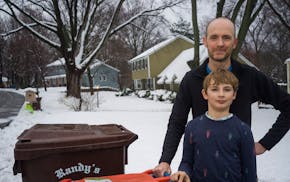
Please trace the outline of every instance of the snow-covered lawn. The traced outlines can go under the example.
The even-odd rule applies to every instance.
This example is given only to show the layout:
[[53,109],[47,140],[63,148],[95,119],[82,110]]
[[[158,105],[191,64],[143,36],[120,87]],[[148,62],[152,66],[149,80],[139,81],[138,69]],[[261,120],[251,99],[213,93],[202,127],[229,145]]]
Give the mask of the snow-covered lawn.
[[[130,145],[128,153],[128,165],[126,165],[126,173],[130,173],[141,172],[156,166],[160,157],[163,142],[172,105],[169,103],[143,99],[133,96],[116,97],[114,92],[99,92],[99,107],[92,111],[75,112],[71,110],[66,106],[59,102],[63,93],[59,92],[65,88],[49,88],[47,93],[41,90],[42,104],[43,111],[37,111],[32,114],[22,108],[18,115],[10,125],[4,129],[0,130],[0,182],[21,182],[21,175],[13,175],[12,167],[14,163],[13,149],[17,139],[24,129],[28,129],[35,124],[42,123],[76,123],[99,124],[110,124],[108,123],[120,124],[138,135],[138,139]],[[271,150],[262,155],[257,157],[258,176],[261,182],[290,182],[290,160],[289,156],[290,146],[290,135],[288,132],[285,137]],[[259,109],[255,103],[252,108],[253,112],[252,118],[253,122],[252,129],[256,140],[260,139],[271,126],[279,113],[278,111],[271,109]],[[181,157],[182,146],[180,146],[172,164],[173,171],[176,171]],[[18,91],[20,94],[24,91]]]

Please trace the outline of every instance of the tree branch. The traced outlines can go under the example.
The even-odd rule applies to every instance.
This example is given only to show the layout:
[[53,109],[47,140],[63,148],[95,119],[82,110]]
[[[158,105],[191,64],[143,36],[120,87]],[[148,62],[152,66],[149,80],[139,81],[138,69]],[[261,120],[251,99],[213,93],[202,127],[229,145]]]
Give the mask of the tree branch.
[[43,35],[36,31],[27,24],[21,20],[19,18],[16,14],[11,6],[12,5],[8,2],[10,1],[5,0],[5,2],[7,5],[11,12],[11,14],[10,15],[22,26],[29,31],[34,35],[44,42],[51,46],[52,47],[56,48],[57,49],[61,48],[59,47],[61,46],[57,43],[48,39],[48,38],[43,36]]
[[266,0],[268,4],[271,9],[277,16],[280,21],[288,30],[289,32],[290,30],[290,25],[287,25],[289,24],[285,21],[287,20],[284,20],[284,19],[275,9],[272,4],[269,0]]
[[223,13],[224,3],[225,5],[225,0],[219,0],[221,1],[217,2],[217,10],[216,17],[221,17]]
[[231,18],[232,22],[236,23],[235,22],[237,17],[240,9],[242,5],[245,1],[243,0],[239,0],[236,4],[234,8],[233,13]]
[[35,5],[36,6],[40,7],[41,9],[49,15],[55,20],[56,20],[54,16],[51,12],[52,12],[52,10],[47,8],[47,7],[42,6],[40,3],[30,0],[26,0],[29,2]]
[[5,0],[5,1],[8,6],[9,3],[9,7],[12,7],[9,9],[13,9],[13,7],[15,8],[26,17],[28,18],[39,25],[40,26],[49,30],[55,33],[56,33],[56,29],[55,29],[50,26],[46,26],[48,25],[44,24],[40,21],[30,15],[23,10],[18,7],[20,6],[18,6],[14,3],[13,3],[9,0]]

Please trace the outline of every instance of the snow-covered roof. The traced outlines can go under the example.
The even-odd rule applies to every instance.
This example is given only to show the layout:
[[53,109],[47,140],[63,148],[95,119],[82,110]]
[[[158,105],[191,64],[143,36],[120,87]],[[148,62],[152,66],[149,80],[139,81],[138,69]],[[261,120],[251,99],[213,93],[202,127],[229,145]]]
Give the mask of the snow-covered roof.
[[65,65],[65,59],[63,58],[61,58],[47,65],[47,67],[58,66]]
[[24,89],[25,92],[32,91],[32,92],[36,92],[38,91],[34,88],[28,87]]
[[[187,63],[189,61],[193,60],[194,54],[194,48],[190,48],[183,51],[161,72],[158,76],[159,78],[157,82],[158,84],[162,84],[164,83],[168,84],[172,83],[173,78],[174,79],[174,83],[180,83],[186,72],[190,70],[190,68]],[[199,50],[200,52],[200,64],[201,64],[207,59],[208,55],[208,53],[206,47],[203,45],[201,45]]]
[[[104,65],[118,72],[120,72],[120,70],[109,65],[103,62],[98,59],[95,59],[94,64],[93,62],[90,66],[91,69],[97,66]],[[58,66],[65,65],[65,60],[66,59],[63,58],[59,59],[47,65],[47,67]]]
[[290,58],[287,58],[285,62],[285,64],[290,63]]
[[120,72],[120,70],[105,63],[97,59],[96,58],[95,62],[90,65],[90,67],[91,69],[95,67],[97,67],[101,65],[104,65],[118,72]]
[[[174,83],[179,84],[184,76],[186,72],[190,71],[190,67],[188,66],[187,62],[193,60],[194,54],[194,48],[190,48],[185,50],[178,55],[158,76],[159,80],[158,78],[157,84],[162,84],[166,83],[167,84],[171,84],[174,79]],[[200,45],[199,52],[200,50],[200,62],[199,60],[200,66],[208,57],[208,53],[207,49],[204,45]],[[239,57],[242,61],[250,66],[254,67],[258,69],[255,65],[251,63],[248,59],[241,54],[238,54]]]
[[45,80],[52,79],[60,78],[64,78],[67,76],[65,74],[61,74],[59,75],[47,76],[46,75]]
[[244,56],[240,53],[239,52],[238,56],[242,61],[248,65],[257,69],[258,71],[259,69],[252,63]]
[[162,48],[166,46],[177,39],[180,38],[193,44],[195,44],[193,43],[195,42],[190,39],[184,36],[180,35],[176,35],[176,36],[171,37],[164,41],[159,43],[152,47],[140,54],[133,58],[128,61],[129,63],[144,57],[147,57],[151,55]]

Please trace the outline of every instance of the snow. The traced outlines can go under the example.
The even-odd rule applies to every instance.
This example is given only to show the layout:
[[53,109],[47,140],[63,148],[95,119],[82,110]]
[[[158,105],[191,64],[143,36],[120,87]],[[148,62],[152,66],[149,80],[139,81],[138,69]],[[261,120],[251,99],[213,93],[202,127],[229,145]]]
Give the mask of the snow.
[[[167,84],[171,84],[174,79],[174,83],[180,83],[186,72],[190,71],[190,67],[188,66],[187,62],[193,60],[194,54],[194,48],[190,48],[183,51],[161,72],[158,76],[159,78],[157,82],[159,84],[163,84],[164,82]],[[208,53],[206,47],[203,45],[201,45],[199,49],[200,55],[200,64],[202,64],[207,57],[208,59]]]
[[169,36],[169,38],[159,43],[147,50],[135,57],[128,61],[130,63],[141,58],[150,56],[152,54],[162,48],[174,41],[178,38],[184,39],[184,40],[189,42],[190,43],[194,44],[194,42],[188,38],[184,36],[180,35],[175,35],[177,36]]
[[[60,102],[63,99],[65,88],[48,88],[47,92],[40,88],[40,95],[42,98],[42,107],[43,111],[36,111],[33,113],[28,112],[23,106],[18,115],[8,127],[0,130],[0,182],[21,182],[21,174],[14,176],[12,170],[14,162],[13,150],[18,136],[25,130],[36,124],[43,123],[53,124],[54,123],[83,123],[95,125],[96,124],[119,124],[137,134],[139,138],[129,146],[128,153],[128,164],[125,168],[126,173],[142,172],[156,166],[161,154],[163,141],[165,134],[172,106],[170,103],[138,98],[134,95],[119,97],[115,96],[116,92],[99,92],[99,107],[92,111],[88,111],[74,112],[67,106]],[[290,181],[290,160],[289,156],[290,146],[290,135],[289,131],[284,138],[270,151],[268,151],[264,154],[257,157],[257,164],[259,181],[264,182],[285,182]],[[273,109],[258,109],[257,104],[253,104],[253,117],[252,115],[253,124],[252,128],[255,140],[259,140],[268,130],[279,113],[279,112]],[[180,161],[182,153],[182,146],[181,144],[172,163],[172,170],[176,171]],[[24,90],[15,91],[10,89],[4,89],[7,90],[17,92],[24,95]]]
[[6,77],[2,77],[2,82],[7,82],[8,80],[8,78]]

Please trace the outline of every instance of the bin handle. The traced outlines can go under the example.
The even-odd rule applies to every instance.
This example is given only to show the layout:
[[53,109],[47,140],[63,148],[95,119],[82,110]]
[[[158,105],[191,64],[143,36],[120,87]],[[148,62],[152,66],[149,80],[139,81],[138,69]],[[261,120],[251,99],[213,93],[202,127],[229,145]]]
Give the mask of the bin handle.
[[[171,182],[170,179],[170,174],[166,173],[165,176],[156,178],[153,179],[157,182]],[[144,174],[153,175],[153,171],[154,170],[150,169],[148,170],[147,170],[143,172]]]

